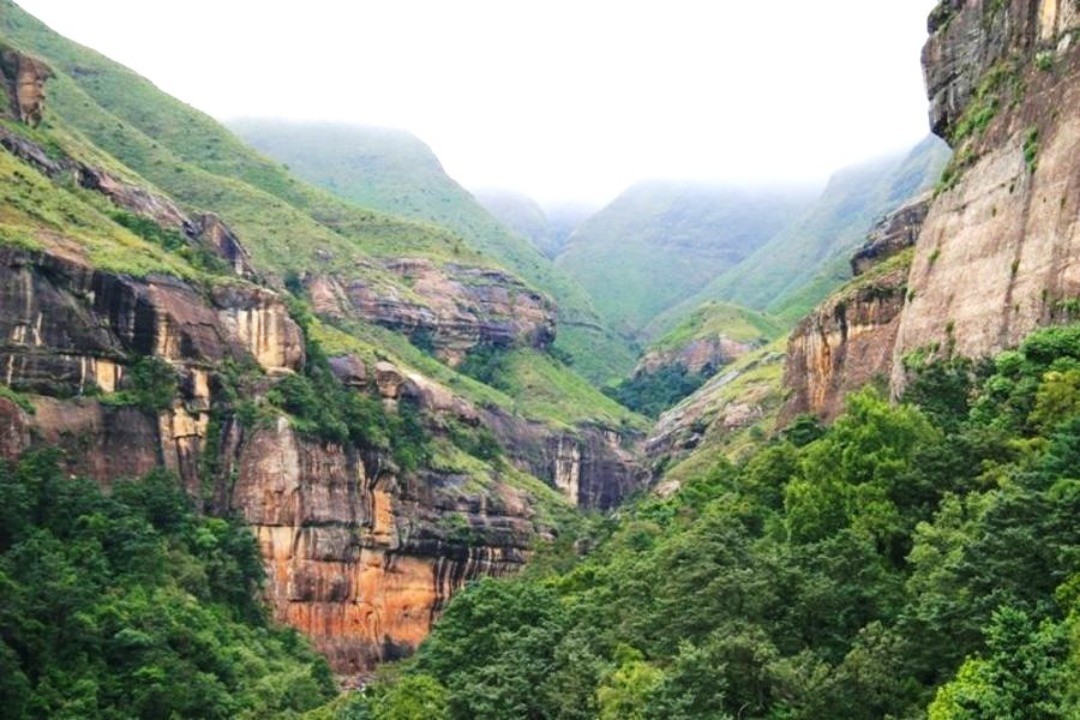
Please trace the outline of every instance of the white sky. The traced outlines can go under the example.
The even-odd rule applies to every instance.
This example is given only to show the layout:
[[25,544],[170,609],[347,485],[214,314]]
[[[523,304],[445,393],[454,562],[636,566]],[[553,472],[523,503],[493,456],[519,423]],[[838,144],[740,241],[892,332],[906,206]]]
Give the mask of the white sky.
[[636,180],[659,178],[749,182],[818,182],[838,167],[912,145],[928,132],[919,54],[933,0],[383,0],[262,0],[17,0],[21,6],[60,32],[133,68],[164,90],[218,118],[269,116],[343,121],[406,128],[430,145],[454,179],[469,187],[502,187],[523,191],[544,202],[575,199],[604,203]]

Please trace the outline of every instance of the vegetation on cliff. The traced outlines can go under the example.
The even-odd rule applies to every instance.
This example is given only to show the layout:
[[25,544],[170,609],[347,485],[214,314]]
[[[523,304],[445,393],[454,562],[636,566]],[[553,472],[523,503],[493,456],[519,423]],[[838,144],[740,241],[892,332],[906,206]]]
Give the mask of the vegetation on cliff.
[[1074,638],[1080,627],[1077,514],[1080,451],[1080,326],[1042,330],[989,363],[957,359],[914,365],[906,401],[894,406],[870,388],[850,397],[847,411],[828,429],[802,421],[738,465],[720,460],[668,499],[645,499],[594,530],[588,555],[555,554],[524,579],[479,582],[454,599],[434,633],[403,671],[352,700],[343,717],[391,718],[403,683],[424,687],[434,702],[429,717],[492,718],[910,717],[928,711],[933,718],[1073,717],[1080,709],[1075,669],[1080,657]]

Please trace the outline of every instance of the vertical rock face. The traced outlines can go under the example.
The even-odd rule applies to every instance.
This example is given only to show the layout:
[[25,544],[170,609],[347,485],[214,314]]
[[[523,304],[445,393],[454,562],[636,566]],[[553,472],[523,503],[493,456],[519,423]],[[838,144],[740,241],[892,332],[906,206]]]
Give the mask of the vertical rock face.
[[800,414],[813,413],[829,421],[842,411],[845,394],[877,378],[885,379],[891,368],[894,343],[905,296],[906,264],[895,269],[875,276],[872,281],[856,283],[819,306],[793,330],[789,343],[784,375],[784,383],[792,392],[781,413],[781,425]]
[[[408,654],[419,644],[453,592],[469,580],[484,575],[500,575],[520,568],[536,535],[527,502],[507,487],[495,491],[484,509],[459,504],[445,479],[433,475],[409,480],[383,469],[377,456],[365,458],[355,450],[308,441],[297,436],[282,417],[275,427],[257,430],[242,438],[235,434],[227,455],[228,470],[238,477],[230,501],[253,527],[269,569],[269,599],[277,617],[310,636],[339,672],[356,673],[370,669],[375,663]],[[459,513],[461,526],[449,530],[439,521],[443,513]],[[484,543],[466,543],[454,537],[454,532],[483,536]]]
[[891,371],[894,346],[907,294],[908,263],[898,256],[915,243],[930,202],[930,197],[922,197],[903,206],[881,220],[870,232],[866,242],[851,259],[856,278],[844,288],[834,294],[796,326],[789,339],[783,382],[791,393],[781,412],[780,423],[785,424],[801,413],[811,413],[829,421],[842,412],[845,394],[875,379],[885,380]]
[[187,369],[228,359],[252,358],[269,372],[293,372],[303,364],[303,337],[279,298],[271,292],[251,286],[216,287],[210,304],[188,284],[169,277],[139,279],[94,270],[78,258],[0,247],[0,365],[6,385],[51,395],[80,394],[93,385],[104,391],[115,390],[122,380],[121,360],[128,354],[154,355]]
[[7,49],[0,46],[0,72],[9,100],[9,106],[15,116],[22,122],[35,127],[40,124],[43,115],[45,98],[44,84],[52,74],[47,65],[39,60],[14,50]]
[[[175,472],[194,496],[210,499],[217,510],[237,512],[251,524],[268,567],[267,595],[276,617],[308,634],[341,673],[360,673],[381,661],[412,652],[452,594],[471,578],[509,573],[523,564],[532,545],[551,530],[534,520],[535,499],[496,476],[485,481],[452,472],[419,471],[402,475],[381,451],[330,444],[298,434],[282,416],[271,426],[242,427],[227,412],[210,425],[215,394],[220,391],[213,369],[225,358],[258,363],[269,376],[297,371],[305,360],[301,333],[273,292],[235,281],[201,292],[173,278],[137,279],[94,270],[75,257],[0,248],[0,362],[7,386],[34,393],[34,414],[0,397],[0,455],[15,458],[35,441],[61,448],[69,472],[94,478],[104,484],[164,467]],[[177,374],[179,393],[169,406],[156,411],[104,403],[92,395],[125,389],[129,361],[144,354],[167,360]],[[355,386],[370,382],[388,400],[427,391],[433,403],[477,423],[477,411],[432,384],[421,385],[392,366],[380,366],[371,374],[361,363],[339,360],[335,367]],[[207,458],[211,438],[220,449]],[[219,467],[209,475],[207,459]]]
[[946,184],[928,213],[916,250],[908,283],[913,299],[902,315],[893,361],[892,379],[895,391],[904,385],[903,358],[913,350],[943,348],[968,356],[984,356],[1015,344],[1036,327],[1068,318],[1080,296],[1080,120],[1074,108],[1080,107],[1080,6],[1073,0],[951,1],[942,3],[930,18],[932,35],[923,53],[934,131],[951,142],[956,153]]

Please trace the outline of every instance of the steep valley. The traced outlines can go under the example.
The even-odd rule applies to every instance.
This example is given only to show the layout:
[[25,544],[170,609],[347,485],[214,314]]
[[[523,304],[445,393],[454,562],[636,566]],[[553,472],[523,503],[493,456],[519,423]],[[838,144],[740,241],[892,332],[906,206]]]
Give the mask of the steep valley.
[[109,59],[58,36],[9,0],[0,0],[0,714],[13,717],[304,717],[310,720],[424,718],[1073,718],[1080,712],[1080,534],[1080,350],[1077,195],[1080,5],[1074,0],[942,0],[931,14],[923,59],[934,134],[909,153],[839,172],[821,193],[639,183],[599,212],[545,208],[517,195],[466,192],[409,133],[326,124],[237,121],[232,132]]

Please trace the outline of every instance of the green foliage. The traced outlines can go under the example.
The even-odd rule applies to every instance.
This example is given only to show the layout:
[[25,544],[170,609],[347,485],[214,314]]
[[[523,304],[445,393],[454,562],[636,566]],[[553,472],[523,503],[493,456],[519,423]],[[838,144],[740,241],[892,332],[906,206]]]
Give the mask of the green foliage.
[[475,346],[467,353],[465,359],[457,368],[459,372],[489,386],[502,390],[509,390],[511,385],[508,355],[508,350],[491,344],[481,344]]
[[423,648],[416,669],[445,686],[452,717],[823,718],[939,717],[943,718],[1074,717],[1080,708],[1079,655],[1074,640],[1080,632],[1080,529],[1074,519],[1080,514],[1080,326],[1044,329],[988,364],[957,360],[913,363],[906,404],[891,404],[871,389],[850,396],[848,410],[828,429],[807,418],[736,466],[718,458],[670,498],[644,497],[591,530],[588,555],[545,563],[511,584],[490,580],[455,598]]
[[195,516],[186,495],[171,476],[158,471],[139,481],[118,481],[107,496],[92,482],[70,478],[59,470],[55,452],[28,452],[17,466],[0,465],[0,705],[8,718],[51,718],[288,717],[326,701],[335,689],[325,661],[314,654],[294,633],[268,625],[258,596],[263,576],[261,557],[248,529],[235,521]]
[[538,585],[520,582],[499,582],[485,578],[459,594],[440,622],[440,633],[423,643],[417,657],[416,667],[419,672],[433,677],[449,691],[449,717],[467,720],[474,718],[537,718],[558,688],[550,686],[550,678],[555,668],[555,648],[563,634],[567,621],[566,613],[553,592]]
[[206,273],[221,275],[232,275],[232,270],[226,261],[206,248],[191,242],[178,231],[163,228],[150,219],[117,209],[109,212],[110,218],[143,239],[181,257],[195,268]]
[[35,414],[36,410],[32,402],[24,395],[16,391],[5,385],[0,385],[0,398],[4,398],[13,402],[25,412],[29,414]]
[[390,450],[402,470],[415,470],[431,459],[430,436],[424,426],[419,408],[414,401],[402,399],[396,413],[388,413],[379,399],[345,387],[332,371],[329,361],[320,344],[311,334],[311,317],[301,304],[295,302],[290,312],[304,330],[306,339],[306,363],[302,374],[289,375],[279,380],[267,394],[267,401],[291,415],[293,425],[299,432],[315,436],[325,441],[338,444],[352,443],[356,445]]
[[177,395],[178,378],[176,370],[166,360],[153,356],[138,356],[126,369],[120,391],[101,397],[103,403],[119,406],[131,405],[148,412],[159,412],[169,408]]
[[662,365],[656,372],[641,372],[615,386],[602,388],[605,394],[631,410],[652,417],[658,417],[660,413],[669,408],[701,387],[708,378],[707,375],[689,372],[685,366],[679,363]]
[[1023,142],[1023,152],[1025,161],[1028,171],[1033,173],[1037,167],[1037,160],[1039,149],[1039,132],[1037,127],[1034,126],[1029,128],[1025,131]]

